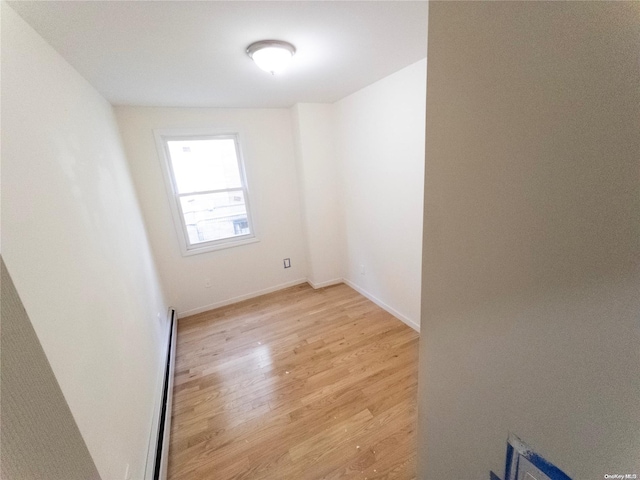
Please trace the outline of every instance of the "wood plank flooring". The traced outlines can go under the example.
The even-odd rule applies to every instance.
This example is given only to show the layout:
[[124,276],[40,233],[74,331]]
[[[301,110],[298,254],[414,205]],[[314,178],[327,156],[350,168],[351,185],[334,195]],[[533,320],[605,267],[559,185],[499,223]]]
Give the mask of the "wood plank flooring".
[[317,479],[413,479],[416,475],[416,418],[418,334],[410,328],[344,284],[316,290],[305,284],[179,320],[169,462],[170,480],[211,479],[219,480],[236,479],[310,480]]

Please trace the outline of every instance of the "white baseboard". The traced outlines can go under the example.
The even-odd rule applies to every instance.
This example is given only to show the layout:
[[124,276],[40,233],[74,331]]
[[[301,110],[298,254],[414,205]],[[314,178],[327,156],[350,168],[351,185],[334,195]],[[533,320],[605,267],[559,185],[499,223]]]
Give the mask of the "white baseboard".
[[391,307],[361,287],[351,281],[347,279],[343,279],[343,282],[374,303],[419,333],[420,331],[420,325],[416,322],[410,319],[401,313]]
[[308,282],[306,278],[302,278],[289,282],[281,284],[261,290],[253,292],[211,304],[180,312],[177,313],[178,318],[182,318],[188,316],[193,315],[225,306],[233,304],[249,299],[280,290],[286,288]]
[[346,279],[340,278],[318,283],[314,283],[308,279],[299,279],[272,287],[211,304],[177,313],[178,318],[182,318],[236,303],[286,288],[304,283],[308,283],[312,288],[316,289],[338,284],[344,283],[410,327],[420,333],[420,327],[418,323],[412,320],[382,301],[358,285]]
[[326,287],[339,284],[344,282],[345,281],[341,278],[337,278],[332,280],[321,282],[316,283],[312,282],[309,278],[307,281],[312,288],[317,289]]

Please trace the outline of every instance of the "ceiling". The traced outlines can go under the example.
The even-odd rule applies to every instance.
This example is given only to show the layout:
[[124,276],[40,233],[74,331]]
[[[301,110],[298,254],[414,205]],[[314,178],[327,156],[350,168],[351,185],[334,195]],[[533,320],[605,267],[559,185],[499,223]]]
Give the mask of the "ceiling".
[[[425,1],[120,1],[10,1],[10,5],[111,103],[117,105],[208,107],[288,107],[298,102],[334,102],[400,69],[426,57],[427,17],[428,5]],[[251,42],[264,39],[285,40],[295,45],[297,52],[290,67],[281,75],[272,76],[257,68],[244,51]]]

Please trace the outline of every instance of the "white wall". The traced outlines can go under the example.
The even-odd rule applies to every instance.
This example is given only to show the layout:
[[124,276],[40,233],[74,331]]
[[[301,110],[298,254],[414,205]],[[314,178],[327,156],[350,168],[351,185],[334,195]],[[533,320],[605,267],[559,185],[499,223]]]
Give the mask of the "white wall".
[[[424,156],[425,101],[426,97],[426,60],[421,60],[335,103],[336,149],[340,171],[346,247],[345,281],[378,303],[415,328],[419,328],[421,271]],[[361,274],[361,265],[365,270],[365,275]]]
[[[317,287],[344,280],[417,329],[419,323],[422,193],[424,150],[424,116],[426,60],[404,69],[334,104],[299,104],[290,109],[240,109],[115,107],[116,114],[162,280],[170,301],[182,317],[307,280]],[[181,255],[152,130],[167,128],[212,128],[239,132],[245,159],[256,232],[261,242],[187,257]],[[292,269],[282,269],[282,258],[292,258]],[[366,264],[366,276],[360,276],[360,264]],[[205,279],[211,279],[212,287],[205,288]]]
[[640,473],[640,268],[640,66],[640,10],[635,2],[430,2],[422,330],[420,360],[420,393],[419,478],[426,480],[446,478],[486,479],[490,469],[503,475],[506,437],[511,431],[576,480],[601,480],[605,474]]
[[[175,306],[180,316],[195,313],[304,281],[306,277],[306,260],[294,156],[294,145],[290,111],[286,109],[223,109],[116,107],[116,114],[162,281],[170,301]],[[210,128],[238,132],[244,157],[255,231],[260,242],[189,256],[182,256],[175,227],[171,215],[169,203],[153,133],[153,129],[172,128]],[[283,269],[283,258],[291,258],[291,268]],[[205,288],[205,279],[210,279],[212,287]]]
[[162,358],[166,353],[166,305],[161,292],[111,106],[4,2],[2,6],[2,254],[62,391],[99,472],[103,479],[123,479],[127,463],[132,477],[140,480],[143,476],[155,402],[159,392],[158,375],[162,370]]
[[307,251],[308,267],[307,281],[315,288],[342,282],[344,275],[344,216],[341,207],[342,193],[340,189],[339,170],[335,150],[335,133],[334,129],[335,109],[334,104],[296,104],[292,109],[292,114],[296,152],[296,163],[303,216],[303,225]]

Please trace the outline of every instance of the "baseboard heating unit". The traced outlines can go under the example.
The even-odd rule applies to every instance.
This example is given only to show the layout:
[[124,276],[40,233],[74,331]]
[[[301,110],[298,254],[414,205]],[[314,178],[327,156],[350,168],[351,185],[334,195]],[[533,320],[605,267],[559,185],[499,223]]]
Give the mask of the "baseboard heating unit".
[[175,365],[176,340],[177,336],[177,317],[174,309],[169,309],[170,325],[168,344],[161,395],[162,399],[159,408],[156,432],[157,436],[151,440],[147,462],[147,471],[145,477],[146,480],[165,480],[167,477],[168,453],[169,447],[169,439],[171,424],[171,414]]

